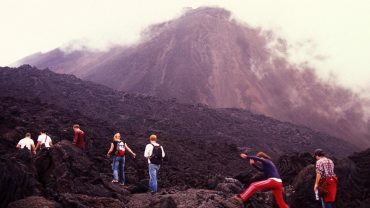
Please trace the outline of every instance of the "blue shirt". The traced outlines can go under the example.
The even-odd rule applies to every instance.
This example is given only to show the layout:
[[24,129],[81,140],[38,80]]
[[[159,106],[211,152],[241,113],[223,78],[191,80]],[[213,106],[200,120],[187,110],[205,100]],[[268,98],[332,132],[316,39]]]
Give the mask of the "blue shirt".
[[256,161],[260,161],[262,163],[262,167],[259,166],[255,164],[253,164],[253,167],[260,171],[264,173],[267,178],[276,178],[281,179],[281,178],[276,167],[275,166],[272,161],[254,156],[248,156],[247,159],[252,159]]

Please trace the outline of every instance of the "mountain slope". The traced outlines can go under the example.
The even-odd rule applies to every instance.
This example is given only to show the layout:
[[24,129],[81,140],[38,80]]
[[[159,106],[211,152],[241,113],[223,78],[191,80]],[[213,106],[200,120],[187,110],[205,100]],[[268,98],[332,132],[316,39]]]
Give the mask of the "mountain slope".
[[[114,91],[104,86],[81,80],[72,75],[62,75],[46,70],[39,70],[26,65],[18,68],[0,68],[0,111],[0,162],[5,171],[0,172],[0,182],[5,185],[0,187],[0,206],[15,200],[38,193],[52,201],[56,201],[67,207],[84,204],[117,203],[116,200],[126,205],[128,200],[142,200],[129,195],[146,191],[147,177],[147,161],[142,155],[148,136],[152,133],[158,134],[160,142],[166,149],[166,157],[160,175],[160,188],[178,191],[190,188],[207,188],[215,175],[228,177],[246,173],[246,165],[237,157],[240,151],[247,149],[252,153],[262,150],[277,158],[280,154],[294,152],[310,152],[319,146],[333,155],[343,157],[358,149],[354,146],[340,139],[304,127],[282,122],[244,110],[236,109],[212,109],[202,105],[180,104],[173,100],[161,100],[153,97]],[[122,132],[125,140],[137,155],[136,159],[127,156],[126,171],[127,182],[130,186],[128,190],[118,188],[111,184],[111,160],[104,157],[114,132]],[[16,143],[29,130],[35,138],[40,128],[46,128],[56,144],[50,155],[36,157],[35,162],[23,161],[15,150]],[[80,123],[89,140],[89,147],[85,156],[71,144],[72,131],[71,126],[76,122]],[[280,166],[284,168],[288,177],[295,177],[289,169],[289,164],[284,160]],[[223,201],[226,196],[221,193]],[[36,162],[40,159],[47,162]],[[295,165],[296,169],[303,167]],[[306,160],[301,164],[307,164]],[[261,201],[261,207],[265,207]],[[186,200],[195,201],[190,198]]]
[[59,75],[47,70],[41,71],[29,66],[24,66],[17,69],[1,68],[0,73],[0,97],[13,97],[17,99],[36,99],[40,102],[49,103],[79,114],[104,121],[119,127],[129,134],[139,137],[146,136],[151,132],[159,132],[168,136],[175,141],[183,142],[184,138],[200,139],[204,142],[215,141],[229,142],[238,146],[247,146],[253,148],[264,149],[270,153],[276,155],[288,151],[305,151],[314,149],[319,145],[335,154],[343,156],[352,152],[355,148],[351,145],[339,139],[303,127],[281,122],[261,115],[257,115],[247,111],[235,109],[213,109],[200,105],[184,105],[172,100],[165,101],[151,97],[125,93],[112,90],[106,87],[81,80],[71,75]]
[[230,107],[243,108],[281,120],[307,126],[347,140],[359,146],[370,146],[369,133],[369,121],[366,113],[369,108],[361,98],[349,90],[331,83],[324,82],[317,77],[313,70],[308,67],[292,65],[287,60],[287,44],[284,39],[275,38],[273,32],[267,32],[238,22],[232,18],[230,12],[219,8],[198,8],[187,12],[177,19],[152,26],[144,32],[142,41],[136,45],[127,48],[118,46],[106,52],[93,52],[86,50],[67,52],[57,49],[45,54],[36,54],[18,62],[34,65],[40,68],[48,68],[59,73],[69,73],[74,74],[81,78],[99,83],[118,90],[141,93],[163,98],[176,98],[179,102],[188,103],[203,103],[213,107]]

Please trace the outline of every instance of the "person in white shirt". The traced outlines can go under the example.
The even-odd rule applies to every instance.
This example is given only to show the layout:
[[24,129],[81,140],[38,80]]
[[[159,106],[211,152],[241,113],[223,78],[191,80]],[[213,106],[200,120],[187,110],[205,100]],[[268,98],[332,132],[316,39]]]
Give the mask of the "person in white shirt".
[[162,160],[165,156],[165,153],[162,146],[161,145],[157,143],[157,136],[153,134],[149,138],[149,144],[147,144],[144,153],[144,158],[145,156],[148,160],[148,167],[150,179],[149,182],[149,188],[152,193],[153,193],[157,192],[158,188],[157,181],[158,170],[159,171]]
[[25,138],[21,139],[18,143],[16,147],[17,149],[21,149],[26,148],[31,151],[32,151],[33,154],[36,154],[34,142],[31,138],[31,134],[28,132],[27,134],[26,132]]
[[40,132],[40,135],[38,137],[37,144],[35,150],[37,151],[40,147],[40,149],[47,148],[51,148],[53,146],[52,141],[50,137],[50,136],[47,135],[45,130],[43,128]]

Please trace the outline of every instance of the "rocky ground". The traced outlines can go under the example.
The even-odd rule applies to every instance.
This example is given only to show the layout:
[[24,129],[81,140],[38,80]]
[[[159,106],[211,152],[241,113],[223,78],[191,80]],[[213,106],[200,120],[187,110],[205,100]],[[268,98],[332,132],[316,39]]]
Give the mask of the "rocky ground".
[[[170,187],[165,187],[155,194],[147,193],[147,178],[140,179],[139,172],[144,170],[134,170],[132,166],[127,168],[128,186],[124,187],[110,182],[111,178],[110,172],[102,172],[109,163],[96,163],[97,156],[85,155],[69,141],[62,140],[49,152],[42,152],[32,158],[25,150],[1,156],[0,163],[3,170],[0,174],[0,181],[2,185],[0,189],[1,207],[24,207],[25,203],[29,207],[134,207],[159,207],[163,208],[182,207],[222,207],[227,208],[238,207],[229,198],[240,192],[251,182],[261,179],[259,174],[246,167],[245,172],[230,178],[220,175],[216,175],[208,180],[207,186],[203,188],[188,188],[174,184]],[[354,154],[347,158],[340,160],[335,160],[336,171],[340,179],[338,197],[336,203],[337,207],[366,207],[370,198],[369,192],[370,148],[369,150]],[[283,156],[276,162],[283,177],[294,180],[285,180],[285,198],[291,207],[320,207],[319,203],[314,200],[313,187],[315,169],[309,154],[293,154]],[[257,193],[248,201],[244,207],[253,208],[261,208],[274,207],[273,197],[271,191]],[[159,174],[160,184],[165,180],[165,174]],[[171,168],[164,162],[162,170]],[[193,177],[197,176],[189,172]]]
[[[331,156],[335,156],[336,170],[340,178],[340,190],[338,194],[337,207],[364,207],[369,201],[369,190],[370,150],[351,154],[356,148],[340,139],[303,127],[277,121],[267,117],[235,109],[221,109],[215,110],[202,105],[182,105],[173,100],[164,101],[150,97],[119,92],[81,80],[69,75],[58,75],[49,71],[39,71],[27,65],[18,69],[1,68],[0,73],[1,100],[0,107],[0,207],[38,207],[42,206],[51,207],[234,207],[228,198],[237,193],[253,181],[261,179],[261,175],[251,169],[244,160],[239,159],[238,152],[248,149],[252,154],[259,150],[264,150],[273,156],[285,183],[287,200],[292,207],[319,207],[312,192],[314,176],[313,157],[308,153],[318,146],[328,149]],[[111,183],[111,160],[105,157],[109,143],[115,131],[123,133],[128,144],[138,155],[135,159],[127,157],[126,172],[128,187],[122,187]],[[147,193],[148,174],[146,161],[142,155],[150,133],[158,133],[160,142],[164,145],[167,155],[160,172],[160,192],[154,195]],[[15,149],[16,144],[28,130],[35,140],[39,129],[46,128],[56,145],[50,152],[43,152],[34,157]],[[88,143],[88,151],[84,154],[71,144],[72,134],[71,125],[76,122],[81,124],[87,135]],[[245,207],[273,207],[272,193],[262,192],[252,197]]]

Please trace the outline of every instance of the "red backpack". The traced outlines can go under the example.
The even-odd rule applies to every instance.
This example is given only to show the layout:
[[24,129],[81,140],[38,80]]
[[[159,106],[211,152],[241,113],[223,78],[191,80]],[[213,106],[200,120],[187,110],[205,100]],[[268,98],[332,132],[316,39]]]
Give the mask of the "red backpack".
[[115,148],[115,155],[122,157],[125,155],[125,143],[122,141],[116,141],[114,142]]

